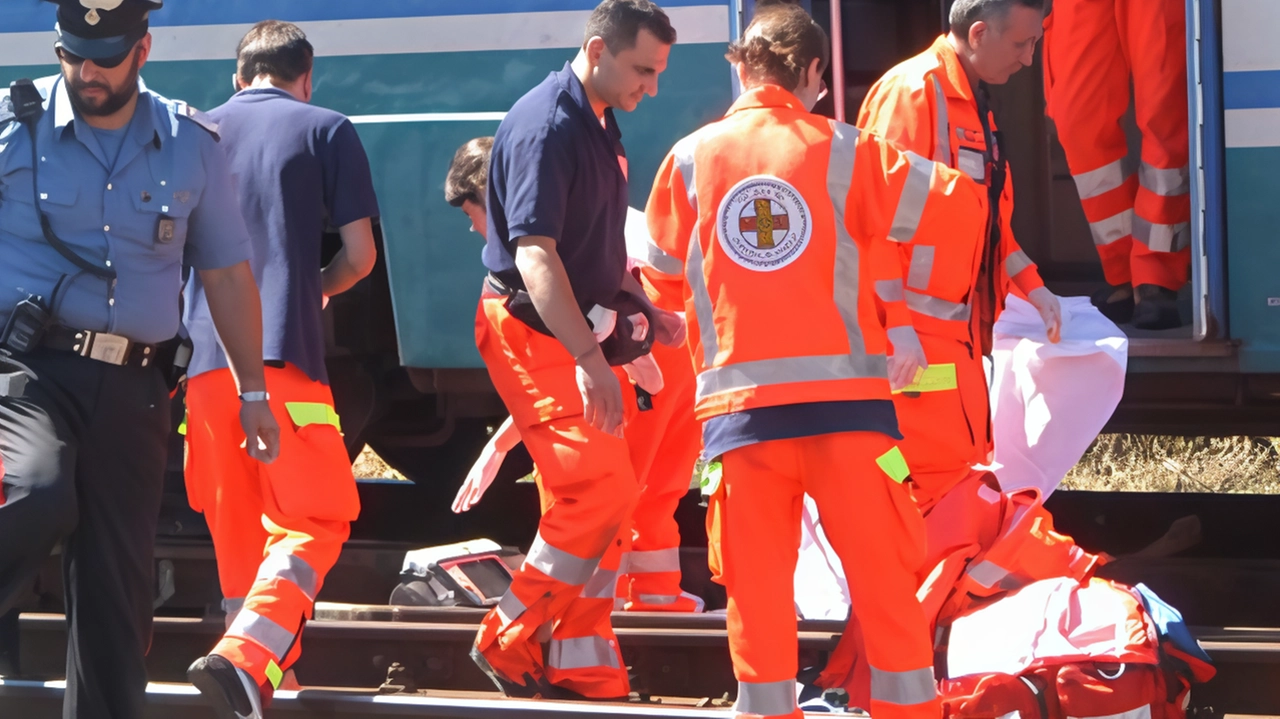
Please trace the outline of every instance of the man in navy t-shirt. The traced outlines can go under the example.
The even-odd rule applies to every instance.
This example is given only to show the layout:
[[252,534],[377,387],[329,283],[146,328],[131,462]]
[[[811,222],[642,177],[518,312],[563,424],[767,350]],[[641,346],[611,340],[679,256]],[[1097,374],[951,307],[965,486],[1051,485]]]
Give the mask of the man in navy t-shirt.
[[[188,676],[224,716],[259,717],[288,668],[299,656],[298,638],[325,575],[334,566],[360,505],[325,370],[322,308],[326,298],[348,290],[373,269],[376,254],[371,222],[379,214],[367,158],[352,123],[339,113],[311,106],[313,49],[300,29],[291,24],[266,20],[253,27],[239,45],[235,97],[209,114],[219,125],[253,246],[251,265],[263,298],[264,353],[269,403],[281,426],[281,457],[270,466],[244,460],[239,449],[245,440],[236,420],[240,410],[226,388],[234,383],[219,338],[210,318],[209,295],[194,276],[186,294],[186,324],[194,344],[187,389],[188,421],[186,479],[191,507],[204,513],[214,541],[228,630],[211,654],[194,662]],[[328,266],[321,269],[321,241],[326,225],[337,227],[344,246]]]

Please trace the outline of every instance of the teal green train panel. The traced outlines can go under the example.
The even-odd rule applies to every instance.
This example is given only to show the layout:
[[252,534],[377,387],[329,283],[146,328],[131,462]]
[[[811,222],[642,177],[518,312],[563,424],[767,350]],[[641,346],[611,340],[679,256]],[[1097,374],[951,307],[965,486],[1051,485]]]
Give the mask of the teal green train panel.
[[1240,368],[1242,372],[1280,372],[1280,198],[1276,191],[1276,167],[1280,166],[1280,147],[1265,148],[1227,148],[1226,153],[1227,214],[1228,240],[1229,313],[1232,336],[1241,341]]

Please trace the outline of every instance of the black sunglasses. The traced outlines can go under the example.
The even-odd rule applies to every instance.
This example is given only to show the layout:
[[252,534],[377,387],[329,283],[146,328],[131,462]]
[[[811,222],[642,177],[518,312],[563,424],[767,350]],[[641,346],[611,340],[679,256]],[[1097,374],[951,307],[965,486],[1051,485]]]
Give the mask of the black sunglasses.
[[[132,55],[136,47],[135,45],[123,53],[115,56],[99,59],[92,59],[93,63],[99,67],[106,69],[111,69],[119,66]],[[60,46],[55,48],[56,53],[60,60],[77,67],[83,64],[87,59],[75,54]]]

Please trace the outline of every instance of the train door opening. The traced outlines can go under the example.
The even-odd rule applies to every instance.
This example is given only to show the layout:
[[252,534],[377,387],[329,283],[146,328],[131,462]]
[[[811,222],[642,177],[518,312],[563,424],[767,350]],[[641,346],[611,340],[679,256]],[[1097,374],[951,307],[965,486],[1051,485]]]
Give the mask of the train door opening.
[[[1106,285],[1098,249],[1054,122],[1046,117],[1043,41],[1036,48],[1034,64],[1014,74],[1007,84],[991,87],[992,108],[1004,136],[1003,146],[1009,159],[1016,200],[1013,224],[1017,241],[1038,266],[1047,286],[1061,296],[1088,296]],[[1212,69],[1202,72],[1202,55],[1210,69],[1216,48],[1211,36],[1202,42],[1201,0],[1188,0],[1187,42],[1189,47],[1190,171],[1181,184],[1190,186],[1192,213],[1190,225],[1174,227],[1175,243],[1191,243],[1191,281],[1177,293],[1181,327],[1146,331],[1122,323],[1121,328],[1130,336],[1130,357],[1229,357],[1222,280],[1212,281],[1221,252],[1218,180],[1204,157],[1214,152],[1213,77]],[[949,27],[950,0],[801,0],[831,35],[841,67],[829,69],[826,81],[833,91],[814,111],[853,122],[870,87],[893,66],[923,51]],[[1137,185],[1143,138],[1136,121],[1132,96],[1123,123],[1129,151],[1123,163],[1126,180]],[[739,31],[750,19],[753,0],[741,0]]]

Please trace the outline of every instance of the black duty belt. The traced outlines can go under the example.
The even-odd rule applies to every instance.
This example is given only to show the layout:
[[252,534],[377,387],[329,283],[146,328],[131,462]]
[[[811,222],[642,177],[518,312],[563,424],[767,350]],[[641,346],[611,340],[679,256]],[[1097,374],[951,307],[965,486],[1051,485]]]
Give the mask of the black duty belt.
[[72,352],[78,355],[117,366],[149,367],[155,362],[157,347],[153,345],[134,342],[125,337],[108,333],[74,329],[62,326],[53,326],[47,330],[41,342],[41,346],[55,350]]

